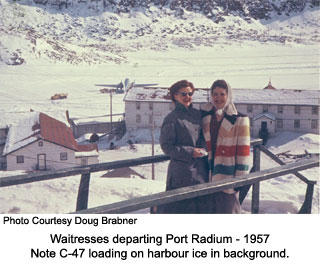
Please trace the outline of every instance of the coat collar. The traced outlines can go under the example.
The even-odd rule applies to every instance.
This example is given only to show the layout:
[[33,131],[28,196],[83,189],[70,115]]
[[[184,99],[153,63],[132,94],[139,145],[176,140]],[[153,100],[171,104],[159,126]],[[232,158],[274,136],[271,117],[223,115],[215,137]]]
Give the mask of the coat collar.
[[[228,117],[235,115],[239,114],[238,113],[236,109],[233,104],[231,105],[229,104],[226,109],[225,111],[225,115],[230,116]],[[210,103],[206,103],[206,104],[201,106],[201,109],[207,112],[211,111],[215,108],[213,104],[211,103],[213,102],[208,102]]]
[[187,108],[182,104],[176,101],[175,102],[175,108],[178,110],[182,111],[187,112],[192,108],[193,108],[192,102],[188,108]]
[[[225,113],[221,123],[221,126],[219,126],[225,130],[219,130],[218,140],[217,141],[217,145],[220,145],[222,141],[225,136],[233,127],[237,119],[236,117],[237,113],[237,112],[232,111],[232,114],[230,115],[226,113]],[[201,106],[201,109],[207,112],[211,111],[214,107],[212,103],[211,102]],[[212,116],[210,115],[205,118],[208,126],[210,125]],[[211,139],[208,135],[206,139]],[[212,115],[215,115],[213,112]]]
[[224,130],[220,131],[219,132],[218,138],[217,141],[217,145],[220,145],[223,139],[234,126],[237,119],[235,115],[233,115],[231,116],[225,113],[225,114],[222,121],[221,126]]

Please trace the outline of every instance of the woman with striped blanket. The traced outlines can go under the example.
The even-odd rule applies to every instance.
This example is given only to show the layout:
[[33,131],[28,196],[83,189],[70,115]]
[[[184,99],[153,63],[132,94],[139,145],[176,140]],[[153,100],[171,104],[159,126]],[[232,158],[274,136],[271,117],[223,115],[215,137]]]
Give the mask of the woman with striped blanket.
[[[202,128],[208,151],[209,171],[209,181],[216,182],[223,179],[230,178],[249,173],[250,137],[249,118],[238,112],[233,102],[233,96],[232,89],[225,80],[217,80],[212,84],[211,91],[211,102],[203,106],[202,109],[204,114],[202,120]],[[210,199],[211,204],[210,209],[211,213],[218,213],[222,214],[231,213],[240,213],[239,193],[233,189],[229,189],[224,191],[213,194]]]

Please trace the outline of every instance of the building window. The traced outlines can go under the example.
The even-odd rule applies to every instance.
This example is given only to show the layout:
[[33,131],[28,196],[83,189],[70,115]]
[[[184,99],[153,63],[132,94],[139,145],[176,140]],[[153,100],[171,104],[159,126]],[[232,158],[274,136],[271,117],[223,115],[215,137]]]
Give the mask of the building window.
[[81,166],[85,166],[88,165],[88,157],[81,157]]
[[141,108],[141,103],[140,102],[136,102],[136,110],[140,110]]
[[280,105],[278,107],[278,113],[281,114],[283,113],[283,107],[284,106]]
[[318,127],[318,120],[311,120],[311,128],[313,129],[317,129]]
[[60,153],[60,160],[67,160],[68,158],[67,152],[64,152]]
[[300,114],[301,108],[300,110],[300,106],[294,106],[294,113],[296,114]]
[[152,124],[153,122],[153,116],[151,115],[149,115],[149,123]]
[[294,120],[294,128],[300,128],[300,120]]
[[138,114],[136,116],[136,123],[141,123],[141,116],[142,115]]
[[43,141],[39,141],[38,144],[39,147],[42,147],[43,145]]
[[314,115],[318,115],[318,107],[316,106],[312,106],[312,114]]
[[284,120],[281,119],[277,120],[277,128],[283,128],[283,121]]
[[16,162],[19,163],[24,163],[24,156],[23,155],[19,155],[17,156],[16,157]]
[[153,103],[151,102],[149,102],[149,110],[153,110]]
[[253,111],[253,105],[247,105],[247,113],[252,113]]
[[268,105],[263,105],[263,113],[269,112],[268,111],[268,107],[269,109]]

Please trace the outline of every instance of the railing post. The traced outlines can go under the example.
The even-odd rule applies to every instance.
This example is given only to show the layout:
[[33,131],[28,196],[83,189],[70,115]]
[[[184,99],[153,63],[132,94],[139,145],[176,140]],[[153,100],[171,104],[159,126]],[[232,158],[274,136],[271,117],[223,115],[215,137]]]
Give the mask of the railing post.
[[90,173],[85,173],[81,175],[81,179],[79,187],[77,200],[76,211],[77,211],[89,208],[88,207],[88,203],[89,189],[90,177]]
[[[260,181],[258,181],[252,185],[252,198],[251,213],[254,214],[258,214],[259,212],[259,199],[260,185]],[[254,170],[255,172],[260,171],[260,159],[261,155],[260,150],[260,145],[255,145],[253,148],[253,154]]]
[[312,204],[314,188],[314,184],[312,183],[308,183],[306,193],[304,202],[299,212],[299,214],[311,214],[312,210]]

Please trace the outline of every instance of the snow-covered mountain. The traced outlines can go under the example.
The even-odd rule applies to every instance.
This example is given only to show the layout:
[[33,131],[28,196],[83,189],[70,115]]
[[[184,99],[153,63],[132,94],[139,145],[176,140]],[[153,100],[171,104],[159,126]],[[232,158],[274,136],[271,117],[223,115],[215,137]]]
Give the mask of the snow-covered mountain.
[[320,25],[319,16],[319,0],[257,0],[253,1],[245,0],[208,0],[204,1],[196,0],[93,0],[89,1],[77,0],[0,0],[0,63],[11,65],[32,64],[44,60],[52,62],[60,61],[77,64],[123,63],[127,62],[127,53],[137,51],[142,49],[160,51],[165,51],[172,48],[181,48],[194,50],[199,46],[208,46],[230,43],[240,43],[244,41],[253,41],[261,43],[298,44],[319,44],[318,30]]
[[28,5],[41,5],[45,7],[51,7],[56,10],[60,10],[60,11],[81,6],[85,6],[94,12],[112,11],[118,14],[123,13],[128,13],[133,9],[147,10],[154,6],[161,9],[168,8],[176,12],[177,16],[182,17],[184,13],[184,10],[202,13],[208,17],[218,20],[219,16],[224,16],[232,14],[236,15],[249,17],[257,19],[269,19],[273,17],[273,13],[275,12],[279,15],[284,14],[288,16],[293,13],[300,12],[308,8],[311,8],[319,6],[319,0],[204,0],[206,1],[200,0],[92,0],[88,1],[82,0],[14,0],[10,2],[17,2]]

